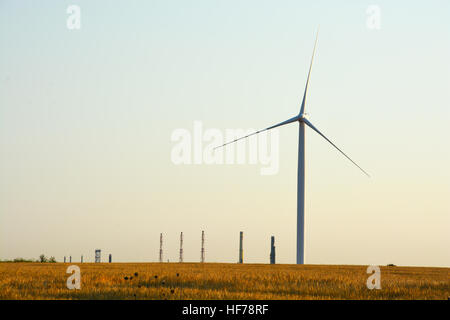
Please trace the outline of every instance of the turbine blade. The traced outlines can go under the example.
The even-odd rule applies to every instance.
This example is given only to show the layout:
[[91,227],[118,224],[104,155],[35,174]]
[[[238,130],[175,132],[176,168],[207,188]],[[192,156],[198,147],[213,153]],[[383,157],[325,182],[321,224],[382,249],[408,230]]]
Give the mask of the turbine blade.
[[348,159],[355,165],[364,173],[369,177],[371,176],[355,162],[340,149],[323,134],[310,122],[307,119],[303,118],[302,121],[315,131],[331,144],[333,146]]
[[294,117],[287,120],[272,126],[262,129],[250,134],[228,142],[220,146],[215,147],[213,150],[223,147],[227,145],[249,137],[262,132],[270,130],[274,128],[288,124],[295,121],[299,120],[299,117],[297,116]]
[[306,97],[309,83],[312,66],[316,48],[318,37],[319,30],[318,28],[316,35],[315,43],[314,45],[313,52],[311,60],[306,84],[303,98],[301,106],[300,113],[298,114],[303,115],[305,111],[305,109]]

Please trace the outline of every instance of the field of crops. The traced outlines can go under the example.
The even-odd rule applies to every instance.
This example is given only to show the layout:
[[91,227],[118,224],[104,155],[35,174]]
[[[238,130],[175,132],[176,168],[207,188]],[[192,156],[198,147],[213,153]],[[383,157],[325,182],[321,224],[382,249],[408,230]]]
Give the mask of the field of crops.
[[70,275],[65,272],[70,264],[58,263],[0,263],[0,299],[443,299],[447,300],[450,295],[449,268],[395,267],[381,267],[381,290],[369,290],[365,284],[370,275],[366,273],[367,266],[309,265],[300,266],[292,265],[280,265],[193,263],[109,263],[95,264],[91,263],[77,264],[81,272],[81,289],[67,289],[66,281]]

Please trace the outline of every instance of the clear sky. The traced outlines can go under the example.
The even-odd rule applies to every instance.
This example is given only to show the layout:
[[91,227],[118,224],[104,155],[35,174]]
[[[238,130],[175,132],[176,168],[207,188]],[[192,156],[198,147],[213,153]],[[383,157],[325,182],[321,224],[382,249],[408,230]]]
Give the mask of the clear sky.
[[[306,264],[387,264],[433,266],[450,266],[450,111],[450,1],[438,1],[160,1],[24,1],[0,0],[0,259],[52,255],[61,261],[64,255],[92,261],[96,247],[113,254],[114,261],[158,261],[159,232],[165,233],[165,259],[177,262],[179,233],[185,233],[185,261],[199,261],[201,229],[206,231],[206,261],[237,262],[239,231],[244,231],[244,261],[265,264],[269,259],[270,236],[275,235],[278,263],[295,263],[296,234],[297,123],[280,129],[280,167],[277,175],[262,176],[258,165],[176,165],[171,162],[172,132],[179,127],[193,131],[194,120],[202,121],[205,128],[263,128],[298,114],[317,27],[320,23],[320,35],[309,89],[307,110],[313,123],[373,176],[369,179],[313,131],[306,131]],[[67,6],[74,4],[81,8],[81,30],[67,29]],[[380,30],[369,29],[366,24],[368,5],[378,5],[381,11]]]

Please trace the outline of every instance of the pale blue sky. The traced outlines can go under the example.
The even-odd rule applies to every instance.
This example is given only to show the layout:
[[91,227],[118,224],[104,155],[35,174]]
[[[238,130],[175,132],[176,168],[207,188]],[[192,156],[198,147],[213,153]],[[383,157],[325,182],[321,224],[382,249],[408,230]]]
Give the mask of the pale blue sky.
[[[92,260],[95,247],[113,255],[116,261],[157,261],[160,231],[166,234],[166,259],[177,261],[179,231],[185,233],[185,261],[199,261],[201,229],[207,236],[206,261],[237,262],[239,230],[245,231],[245,261],[268,262],[271,234],[276,236],[277,260],[283,264],[295,262],[297,124],[280,129],[280,172],[273,176],[260,176],[260,166],[250,165],[175,166],[170,160],[172,130],[179,128],[192,129],[194,119],[211,128],[262,128],[297,114],[317,27],[321,25],[307,108],[311,121],[373,176],[369,180],[311,130],[307,130],[306,223],[306,263],[361,264],[450,265],[450,169],[449,130],[450,82],[450,3],[446,1],[345,1],[345,5],[334,1],[11,1],[0,0],[0,258],[35,257],[44,252],[61,260],[64,255]],[[373,3],[381,8],[381,29],[377,31],[366,28],[366,8]],[[81,7],[81,30],[66,29],[67,7],[73,3]]]

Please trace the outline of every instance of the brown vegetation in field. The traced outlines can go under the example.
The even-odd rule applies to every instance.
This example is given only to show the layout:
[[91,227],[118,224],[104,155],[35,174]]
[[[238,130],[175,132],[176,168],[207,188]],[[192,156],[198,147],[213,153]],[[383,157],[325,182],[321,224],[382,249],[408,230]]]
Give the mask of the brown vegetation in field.
[[108,263],[95,264],[91,263],[71,263],[79,266],[81,270],[81,290],[69,290],[66,286],[67,277],[71,276],[65,272],[69,264],[59,263],[48,264],[38,263],[0,263],[0,299],[447,299],[449,295],[449,268],[397,267],[381,267],[381,290],[367,290],[366,281],[369,276],[366,272],[367,266],[287,265],[191,263]]

